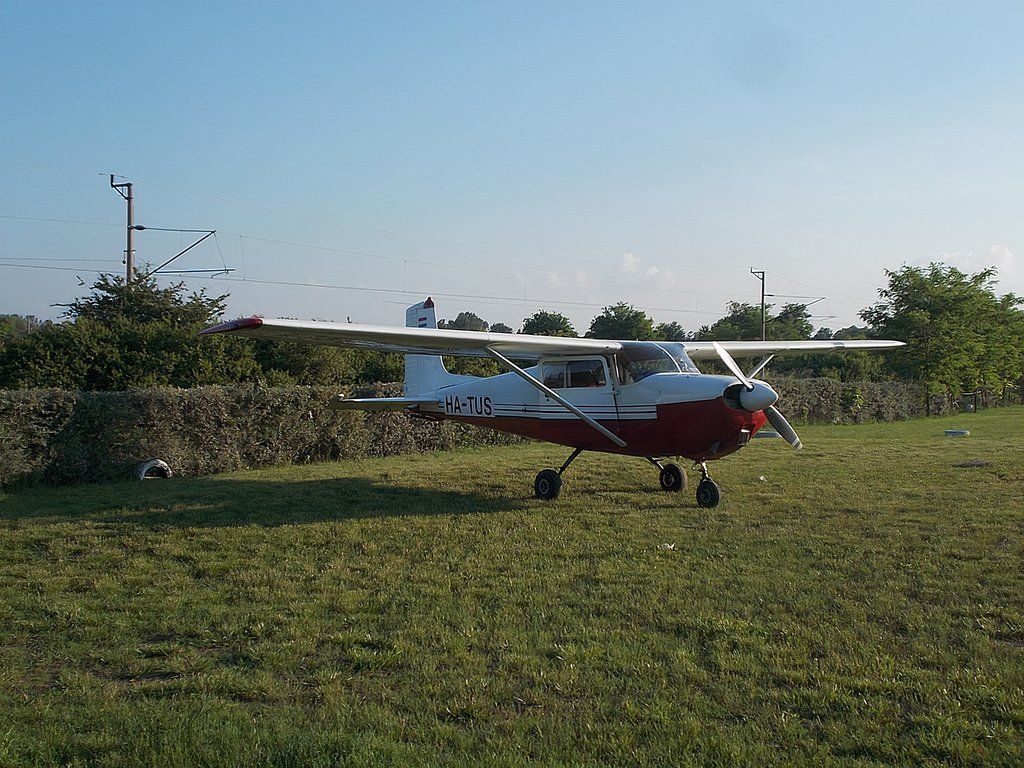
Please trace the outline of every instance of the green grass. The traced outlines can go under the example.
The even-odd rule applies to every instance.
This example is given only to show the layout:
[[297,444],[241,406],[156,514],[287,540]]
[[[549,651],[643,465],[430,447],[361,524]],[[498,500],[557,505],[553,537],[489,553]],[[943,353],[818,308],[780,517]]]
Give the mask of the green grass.
[[[717,510],[697,509],[691,492],[661,493],[655,471],[642,460],[584,454],[569,471],[562,496],[553,503],[531,499],[535,471],[562,463],[566,450],[535,445],[244,472],[208,478],[23,490],[0,495],[0,765],[170,766],[451,764],[850,765],[906,764],[1018,765],[1024,762],[1024,409],[897,424],[800,429],[807,448],[798,455],[779,440],[761,440],[712,467],[724,499]],[[949,426],[970,427],[969,439],[945,438]],[[991,464],[958,468],[967,459]]]

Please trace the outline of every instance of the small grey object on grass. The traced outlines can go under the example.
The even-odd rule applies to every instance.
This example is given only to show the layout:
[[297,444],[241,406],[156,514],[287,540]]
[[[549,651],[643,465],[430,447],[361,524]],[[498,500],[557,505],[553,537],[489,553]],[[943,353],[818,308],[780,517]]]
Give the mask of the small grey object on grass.
[[137,474],[138,479],[142,480],[160,478],[169,478],[173,474],[168,464],[159,459],[151,459],[144,462],[139,466]]
[[969,430],[963,429],[949,429],[944,432],[945,436],[950,437],[965,437],[970,435]]
[[675,551],[675,543],[668,544],[670,543],[664,543],[659,545],[658,549],[664,551]]

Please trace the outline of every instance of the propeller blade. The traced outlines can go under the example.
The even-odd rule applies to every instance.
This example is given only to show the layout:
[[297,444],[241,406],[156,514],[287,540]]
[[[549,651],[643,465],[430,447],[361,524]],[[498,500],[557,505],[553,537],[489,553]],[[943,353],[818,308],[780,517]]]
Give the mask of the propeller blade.
[[736,362],[728,352],[716,341],[712,341],[713,347],[720,358],[733,375],[741,382],[748,391],[752,391],[755,387],[742,371]]
[[770,424],[794,449],[801,450],[803,446],[801,441],[795,431],[779,410],[773,406],[771,406],[763,410]]

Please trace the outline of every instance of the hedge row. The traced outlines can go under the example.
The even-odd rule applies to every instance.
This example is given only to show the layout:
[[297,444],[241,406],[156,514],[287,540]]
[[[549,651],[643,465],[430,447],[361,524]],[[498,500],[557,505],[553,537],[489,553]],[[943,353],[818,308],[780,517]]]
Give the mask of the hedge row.
[[132,477],[143,460],[157,457],[168,463],[176,475],[203,475],[249,467],[311,462],[449,449],[459,446],[513,443],[519,438],[455,423],[412,419],[402,413],[370,413],[327,410],[327,403],[338,390],[324,387],[238,388],[213,386],[190,389],[160,388],[103,393],[56,390],[0,390],[0,486],[19,481],[64,483],[104,481]]
[[[790,420],[807,423],[860,423],[878,421],[897,421],[926,415],[928,406],[924,388],[911,383],[895,381],[885,382],[844,382],[829,378],[804,379],[783,377],[771,378],[771,383],[780,395],[778,407]],[[949,403],[946,397],[932,397],[931,412],[935,416],[949,411]]]
[[[334,412],[326,408],[336,389],[305,387],[248,389],[212,386],[190,389],[157,388],[105,393],[40,390],[0,391],[0,484],[40,481],[60,483],[102,481],[132,477],[142,460],[163,458],[177,475],[202,475],[242,468],[450,449],[457,446],[514,443],[521,439],[456,423],[412,419],[401,413]],[[829,379],[780,379],[774,382],[781,395],[780,408],[794,421],[842,422],[904,419],[924,413],[924,395],[915,386],[898,383],[848,384]],[[375,394],[397,394],[393,386],[378,389]]]

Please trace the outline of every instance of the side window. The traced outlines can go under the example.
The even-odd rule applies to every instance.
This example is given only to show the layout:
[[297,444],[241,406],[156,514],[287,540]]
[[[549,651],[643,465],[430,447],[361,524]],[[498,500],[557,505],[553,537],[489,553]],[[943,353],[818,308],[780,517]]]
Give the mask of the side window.
[[551,389],[565,388],[565,373],[566,365],[562,362],[556,362],[554,363],[544,363],[543,368],[543,384]]
[[568,386],[573,387],[603,387],[606,383],[604,366],[600,360],[574,360],[567,363]]

